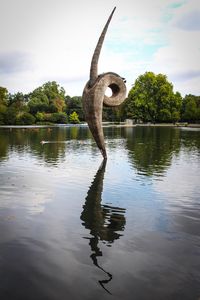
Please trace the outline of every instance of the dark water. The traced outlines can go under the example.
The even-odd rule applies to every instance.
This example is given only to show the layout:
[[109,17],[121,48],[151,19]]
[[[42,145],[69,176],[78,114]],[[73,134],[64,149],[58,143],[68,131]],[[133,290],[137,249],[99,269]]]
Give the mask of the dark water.
[[[0,129],[0,300],[22,300],[107,299],[134,299],[139,300],[150,299],[189,299],[200,300],[200,192],[199,185],[200,179],[200,131],[191,129],[139,127],[135,128],[105,128],[105,132],[108,151],[108,161],[104,164],[87,128],[81,127],[47,129],[43,128],[19,129]],[[42,139],[48,143],[41,144]]]

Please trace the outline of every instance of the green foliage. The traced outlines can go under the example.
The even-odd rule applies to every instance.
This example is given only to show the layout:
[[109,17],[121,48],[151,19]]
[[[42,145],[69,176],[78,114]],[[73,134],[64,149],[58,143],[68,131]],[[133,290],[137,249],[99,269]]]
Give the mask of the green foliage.
[[29,100],[28,104],[30,108],[30,113],[35,114],[38,112],[51,112],[51,113],[64,111],[65,107],[65,100],[64,102],[65,96],[65,92],[63,88],[58,85],[55,81],[51,81],[53,82],[48,82],[39,87],[29,94]]
[[49,101],[55,100],[54,99],[58,96],[64,100],[65,94],[64,88],[61,87],[54,81],[50,82],[48,82],[37,88],[30,94],[31,99],[33,97],[41,97],[41,95],[45,95]]
[[30,113],[35,114],[38,112],[47,112],[49,107],[49,101],[46,95],[40,94],[39,96],[39,94],[36,96],[31,95],[30,98],[30,102],[29,100],[28,104],[30,111]]
[[121,107],[103,107],[102,118],[103,121],[118,122],[120,122],[122,118],[122,112]]
[[58,97],[64,100],[65,96],[65,92],[64,88],[59,86],[55,81],[51,81],[53,82],[48,82],[44,84],[36,90],[40,90],[43,94],[45,94],[49,100],[50,101],[52,101]]
[[35,116],[36,120],[36,121],[41,122],[45,120],[45,116],[44,112],[40,112],[38,111]]
[[16,117],[16,124],[19,125],[31,125],[35,123],[35,117],[29,113],[27,112],[21,112],[23,113],[19,113]]
[[63,112],[61,114],[61,112],[59,113],[52,113],[50,119],[48,120],[54,123],[62,124],[66,124],[67,122],[67,114]]
[[163,109],[160,109],[159,117],[161,121],[162,120],[163,122],[167,122],[171,121],[171,114],[169,110],[170,109],[165,108],[161,108]]
[[8,106],[12,106],[17,111],[26,111],[27,109],[27,107],[25,99],[25,95],[22,95],[24,94],[19,92],[14,94],[9,94],[8,99]]
[[83,121],[84,119],[84,115],[82,105],[82,98],[79,96],[77,96],[71,97],[67,95],[65,98],[65,103],[66,107],[65,110],[68,115],[69,115],[75,111],[78,115],[80,120]]
[[181,107],[181,97],[180,93],[173,93],[173,85],[167,81],[166,75],[160,74],[157,75],[152,72],[146,72],[145,74],[141,75],[137,78],[133,87],[130,91],[124,107],[126,117],[138,120],[155,122],[157,121],[161,122],[172,121],[173,118],[177,119],[179,115],[178,113]]
[[0,125],[4,125],[5,123],[5,117],[7,109],[6,105],[0,104]]
[[182,115],[182,119],[185,121],[191,121],[195,122],[200,121],[200,96],[196,96],[189,94],[190,95],[186,95],[183,100]]
[[0,113],[0,125],[5,125],[5,115],[2,113]]
[[[15,94],[8,94],[7,99],[7,105],[6,109],[5,107],[3,108],[4,112],[3,111],[4,116],[4,120],[3,123],[7,125],[13,125],[17,124],[19,116],[25,114],[23,113],[28,113],[29,108],[28,107],[26,103],[26,96],[19,92]],[[1,124],[2,122],[2,115],[1,117]],[[1,107],[0,111],[2,109]]]
[[53,101],[52,105],[54,105],[56,109],[57,112],[60,113],[63,111],[64,111],[65,107],[65,103],[63,98],[56,97]]
[[171,114],[171,121],[175,123],[179,121],[180,119],[180,112],[178,111],[173,111]]
[[16,113],[17,115],[15,108],[11,106],[10,108],[9,106],[5,113],[5,117],[4,122],[6,125],[15,125],[16,119]]
[[69,115],[69,122],[73,124],[79,124],[80,122],[78,114],[74,111],[74,112]]
[[[149,122],[176,122],[180,120],[191,122],[200,122],[200,96],[186,95],[183,101],[179,92],[174,93],[172,84],[167,79],[166,75],[160,74],[155,74],[152,72],[147,72],[138,77],[128,95],[128,97],[121,106],[113,108],[105,107],[102,113],[102,119],[105,121],[119,122],[127,118],[134,119],[137,121]],[[54,81],[48,82],[37,88],[29,94],[24,94],[19,92],[14,94],[8,94],[8,90],[4,87],[0,87],[0,125],[31,124],[36,121],[39,124],[67,123],[69,115],[69,123],[77,124],[85,120],[82,105],[81,96],[70,97],[69,95],[65,96],[65,90]],[[31,119],[30,115],[34,116]]]
[[67,122],[67,114],[63,112],[57,113],[51,113],[37,112],[37,114],[35,115],[37,123],[38,124],[51,123],[51,124],[55,123],[62,124],[66,124]]
[[8,90],[6,88],[2,87],[0,87],[0,125],[4,125],[6,121],[6,113],[7,109],[8,97]]
[[7,105],[8,95],[8,90],[6,88],[2,87],[0,87],[0,105]]

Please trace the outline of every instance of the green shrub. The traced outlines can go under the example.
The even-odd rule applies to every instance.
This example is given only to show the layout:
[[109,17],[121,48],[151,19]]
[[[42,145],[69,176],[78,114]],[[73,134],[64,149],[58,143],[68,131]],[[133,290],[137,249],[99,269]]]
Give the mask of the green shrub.
[[64,113],[59,112],[61,113],[52,113],[50,119],[48,120],[54,123],[62,124],[66,124],[67,122],[67,114],[63,112]]
[[73,124],[79,124],[80,122],[78,114],[74,111],[74,112],[69,115],[69,122]]
[[29,113],[28,112],[25,112],[18,114],[16,118],[16,124],[19,125],[31,125],[35,123],[35,117]]
[[4,125],[5,124],[4,119],[5,121],[5,114],[0,112],[0,125]]
[[5,124],[8,125],[15,125],[16,121],[16,112],[15,108],[11,107],[9,107],[5,113]]
[[37,121],[41,122],[45,120],[45,114],[42,112],[40,112],[38,111],[35,116]]

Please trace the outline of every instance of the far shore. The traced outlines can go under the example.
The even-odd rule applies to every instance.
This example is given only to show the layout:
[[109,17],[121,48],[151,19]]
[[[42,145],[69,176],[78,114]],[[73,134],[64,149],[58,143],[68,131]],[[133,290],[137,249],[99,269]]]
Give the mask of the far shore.
[[[181,123],[174,123],[150,123],[132,124],[127,124],[129,123],[122,122],[118,124],[115,122],[103,122],[102,125],[104,127],[150,127],[185,127],[196,128],[200,128],[200,124],[180,122]],[[79,124],[62,124],[42,125],[0,125],[0,128],[5,128],[11,129],[20,128],[24,129],[39,128],[47,128],[66,127],[86,127],[88,126],[87,123],[81,123]]]

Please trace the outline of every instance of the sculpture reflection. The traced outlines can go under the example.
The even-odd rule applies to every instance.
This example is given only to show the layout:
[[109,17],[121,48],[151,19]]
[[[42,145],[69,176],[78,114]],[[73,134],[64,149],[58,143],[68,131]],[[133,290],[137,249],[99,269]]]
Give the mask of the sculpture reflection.
[[82,213],[80,217],[86,229],[90,230],[91,237],[89,239],[89,243],[91,250],[92,254],[90,256],[92,260],[94,265],[100,269],[106,274],[108,278],[104,280],[99,280],[99,284],[109,293],[111,294],[109,290],[104,286],[112,280],[112,274],[107,271],[99,265],[98,261],[98,257],[104,256],[100,248],[100,241],[101,241],[110,247],[113,242],[118,239],[123,235],[118,232],[124,230],[125,222],[125,209],[117,207],[113,207],[109,205],[105,205],[101,204],[102,196],[104,175],[106,166],[106,160],[104,160],[101,165],[96,174],[92,183],[85,199],[85,204],[84,204]]

